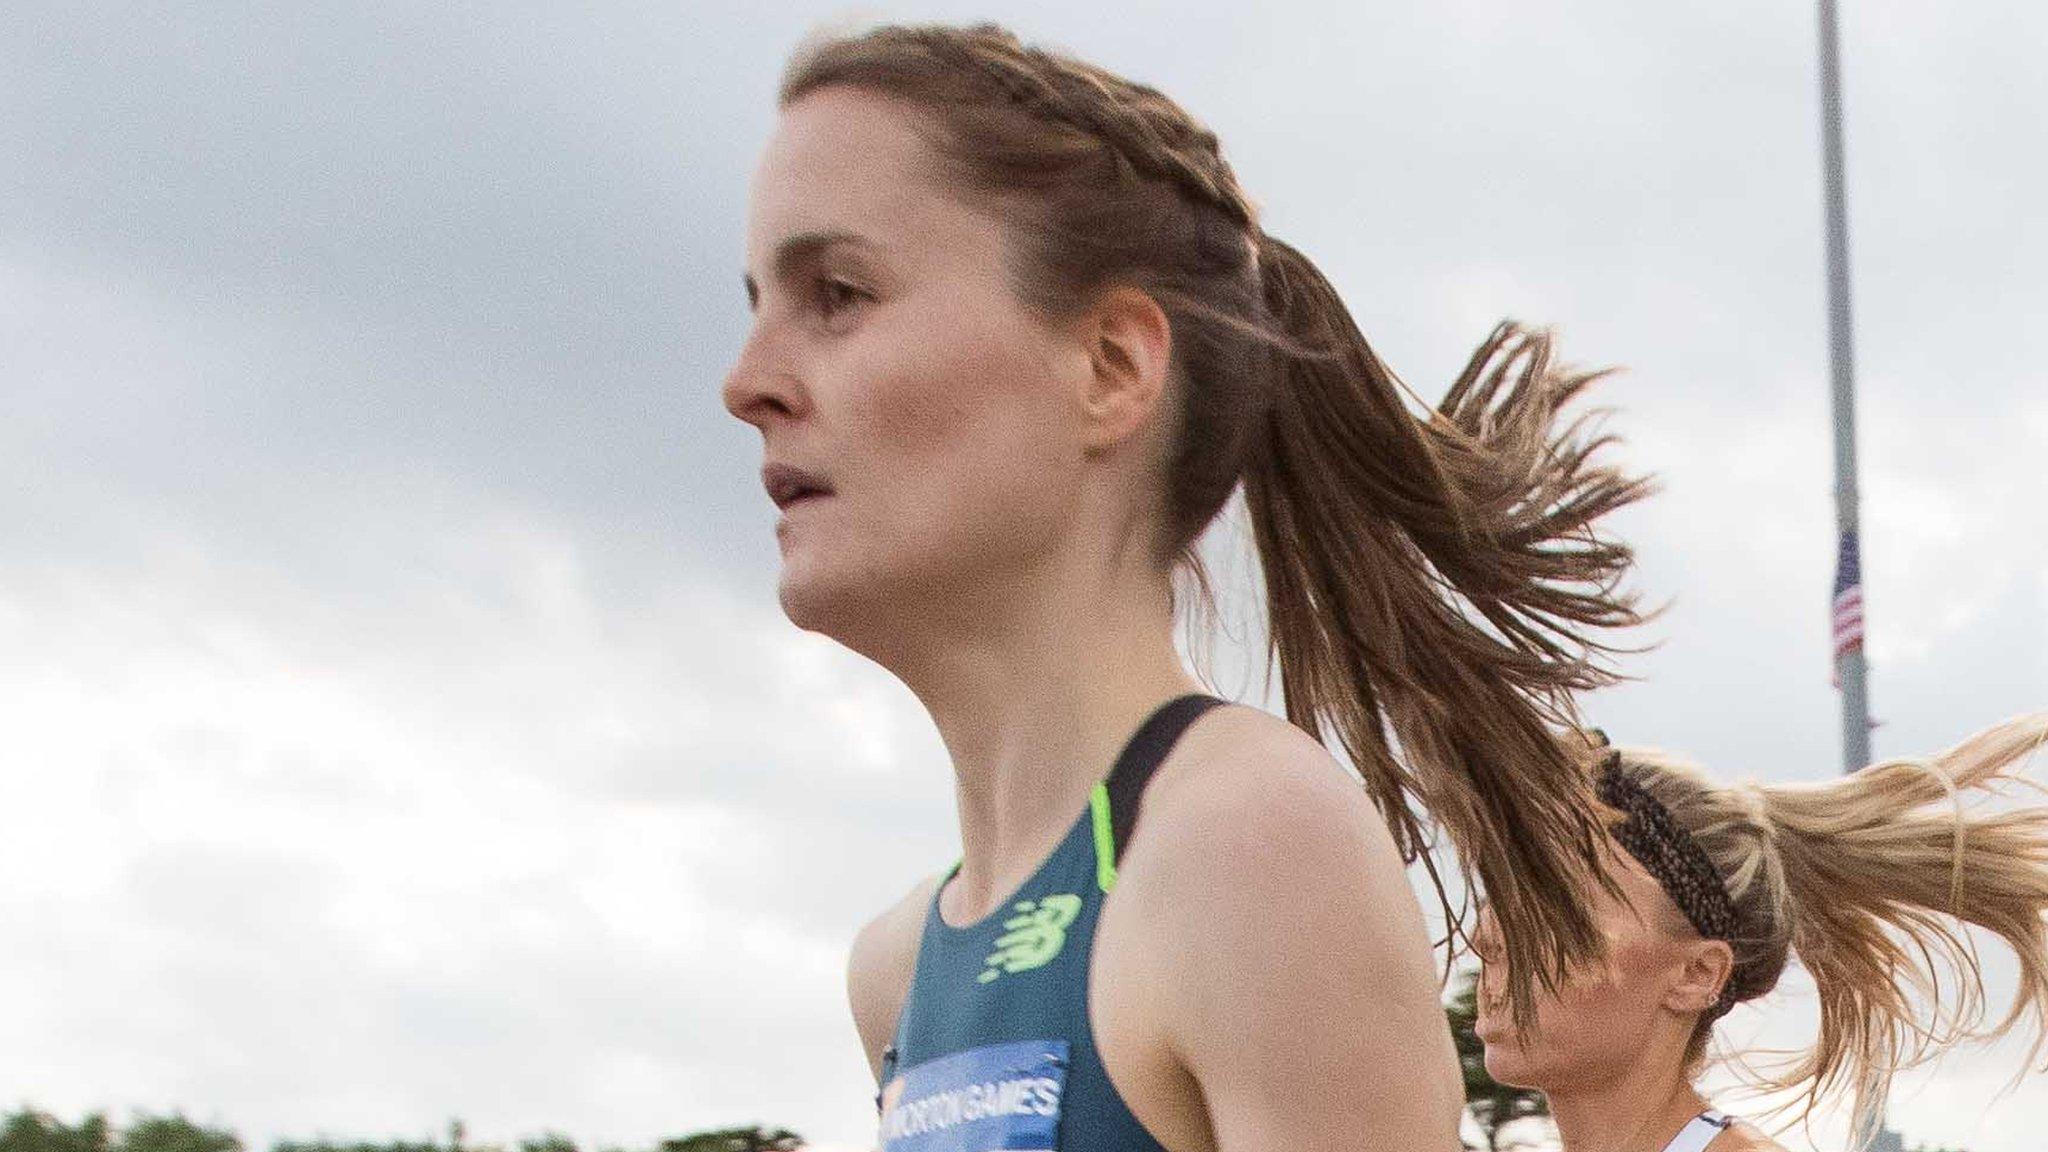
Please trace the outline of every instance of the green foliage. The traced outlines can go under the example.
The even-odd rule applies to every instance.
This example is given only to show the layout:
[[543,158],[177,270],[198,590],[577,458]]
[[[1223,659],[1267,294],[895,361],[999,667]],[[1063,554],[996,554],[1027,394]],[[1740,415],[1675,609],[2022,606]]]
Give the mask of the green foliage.
[[117,1135],[100,1112],[87,1115],[76,1127],[68,1127],[50,1115],[24,1107],[0,1120],[0,1152],[243,1152],[243,1144],[233,1133],[196,1124],[181,1115],[155,1116],[143,1113]]
[[[0,1119],[0,1152],[246,1152],[234,1132],[197,1125],[180,1115],[160,1116],[141,1114],[118,1134],[100,1113],[90,1114],[73,1127],[48,1114],[26,1106]],[[805,1146],[800,1136],[785,1129],[754,1126],[700,1132],[660,1141],[653,1152],[795,1152]],[[460,1121],[451,1122],[446,1145],[429,1141],[337,1141],[324,1138],[278,1141],[270,1152],[502,1152],[498,1148],[467,1143],[465,1129]],[[551,1131],[519,1140],[515,1152],[579,1152],[576,1143],[566,1135]],[[604,1152],[638,1152],[642,1150],[608,1149]]]
[[140,1116],[123,1131],[117,1152],[242,1152],[243,1147],[239,1138],[231,1132],[196,1125],[179,1114],[166,1117]]
[[661,1142],[658,1152],[792,1152],[803,1147],[802,1139],[797,1134],[781,1129],[765,1130],[758,1126],[702,1132]]
[[112,1146],[112,1131],[101,1113],[88,1114],[76,1127],[68,1127],[51,1115],[25,1107],[6,1117],[0,1125],[0,1152],[108,1152]]
[[1454,994],[1444,1008],[1462,1070],[1467,1108],[1484,1136],[1486,1152],[1499,1152],[1501,1132],[1512,1122],[1529,1117],[1549,1115],[1547,1102],[1540,1092],[1500,1084],[1488,1074],[1484,1060],[1484,1043],[1476,1036],[1477,998],[1477,974],[1468,971],[1459,978]]
[[[459,1119],[449,1123],[447,1144],[438,1144],[430,1140],[357,1141],[340,1141],[324,1138],[279,1141],[272,1146],[271,1152],[488,1152],[465,1144],[466,1129]],[[549,1134],[541,1138],[562,1140],[567,1147],[565,1152],[574,1152],[574,1146],[564,1138]]]
[[429,1141],[395,1141],[382,1143],[362,1141],[340,1142],[323,1139],[306,1141],[280,1141],[273,1145],[272,1152],[449,1152],[445,1147]]

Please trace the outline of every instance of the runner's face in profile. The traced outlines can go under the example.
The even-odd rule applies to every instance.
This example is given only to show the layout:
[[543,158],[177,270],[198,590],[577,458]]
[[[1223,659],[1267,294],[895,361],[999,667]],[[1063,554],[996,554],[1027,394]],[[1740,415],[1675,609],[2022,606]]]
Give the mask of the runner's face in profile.
[[1079,495],[1081,453],[1075,405],[1091,366],[1082,343],[1025,307],[1005,278],[1004,230],[994,216],[965,204],[938,177],[939,161],[922,136],[919,113],[889,98],[843,88],[812,93],[785,110],[753,181],[744,261],[754,324],[722,391],[727,410],[762,433],[767,488],[780,507],[781,601],[794,622],[851,643],[960,606],[977,589],[999,589],[1055,545]]
[[1476,1032],[1486,1046],[1485,1059],[1489,1074],[1500,1083],[1552,1092],[1612,1080],[1640,1060],[1656,1030],[1684,1023],[1665,1009],[1667,994],[1683,973],[1687,956],[1683,919],[1652,876],[1617,850],[1610,866],[1627,900],[1604,893],[1597,895],[1596,921],[1607,942],[1608,958],[1600,968],[1573,971],[1554,995],[1538,990],[1536,1027],[1527,1033],[1515,1028],[1504,989],[1503,942],[1490,912],[1483,912],[1475,943],[1482,962]]

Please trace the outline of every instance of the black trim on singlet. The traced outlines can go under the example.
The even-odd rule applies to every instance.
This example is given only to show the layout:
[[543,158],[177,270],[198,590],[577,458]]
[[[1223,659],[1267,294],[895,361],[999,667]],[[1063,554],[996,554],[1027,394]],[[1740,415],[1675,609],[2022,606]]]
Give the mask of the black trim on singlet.
[[1129,740],[1104,783],[1109,798],[1114,862],[1119,864],[1137,822],[1142,792],[1180,737],[1202,714],[1226,702],[1213,695],[1191,694],[1171,700],[1155,711]]

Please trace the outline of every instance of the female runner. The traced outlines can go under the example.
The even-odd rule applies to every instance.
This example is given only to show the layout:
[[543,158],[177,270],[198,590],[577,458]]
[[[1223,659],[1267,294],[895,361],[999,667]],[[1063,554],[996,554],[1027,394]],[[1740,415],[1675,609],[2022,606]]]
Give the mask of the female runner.
[[[1995,727],[1930,760],[1894,760],[1824,784],[1725,785],[1657,753],[1610,751],[1598,771],[1600,797],[1624,817],[1614,826],[1612,870],[1626,899],[1596,896],[1596,917],[1608,941],[1607,964],[1578,970],[1553,994],[1540,995],[1531,1027],[1516,1027],[1496,967],[1505,930],[1483,915],[1477,941],[1483,962],[1478,1031],[1493,1078],[1546,1093],[1566,1152],[1783,1152],[1757,1130],[1710,1107],[1695,1086],[1716,1021],[1734,1005],[1766,995],[1795,956],[1812,978],[1821,1013],[1817,1040],[1760,1085],[1770,1090],[1803,1090],[1803,1111],[1842,1091],[1850,1095],[1856,1132],[1867,1133],[1880,1117],[1890,1075],[1959,1042],[2001,1035],[2030,1017],[2039,1054],[2048,985],[2048,804],[1987,810],[1973,803],[1995,792],[2048,736],[2048,713]],[[1985,1027],[1982,970],[1964,926],[1988,931],[2019,959],[2019,988],[2009,1013]]]
[[[1593,376],[1557,368],[1546,336],[1505,325],[1482,343],[1438,410],[1418,416],[1309,259],[1265,232],[1212,134],[1159,92],[989,28],[891,27],[810,46],[785,75],[779,123],[752,182],[744,266],[754,325],[723,390],[727,409],[760,431],[782,562],[779,597],[789,619],[870,657],[910,686],[936,722],[953,764],[963,858],[873,920],[852,946],[852,1013],[882,1088],[884,1149],[1453,1150],[1462,1096],[1424,924],[1402,866],[1425,846],[1425,805],[1484,881],[1519,948],[1507,980],[1525,999],[1536,974],[1595,957],[1600,940],[1588,909],[1606,838],[1583,769],[1554,739],[1573,692],[1604,682],[1596,631],[1637,620],[1615,585],[1630,557],[1593,525],[1646,486],[1588,458],[1606,439],[1557,413]],[[1200,533],[1240,488],[1254,529],[1289,722],[1203,695],[1175,650],[1175,579]]]

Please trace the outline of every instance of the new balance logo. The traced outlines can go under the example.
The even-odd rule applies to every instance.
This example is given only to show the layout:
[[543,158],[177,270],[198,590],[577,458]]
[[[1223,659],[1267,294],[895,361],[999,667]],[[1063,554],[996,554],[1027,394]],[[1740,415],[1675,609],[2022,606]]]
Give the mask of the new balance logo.
[[1005,931],[995,942],[996,950],[984,961],[987,966],[978,978],[978,983],[987,984],[1006,974],[1015,974],[1043,967],[1059,955],[1066,941],[1066,931],[1082,909],[1082,898],[1069,894],[1053,894],[1034,900],[1023,900],[1013,906],[1017,914],[1004,921],[1002,926]]

